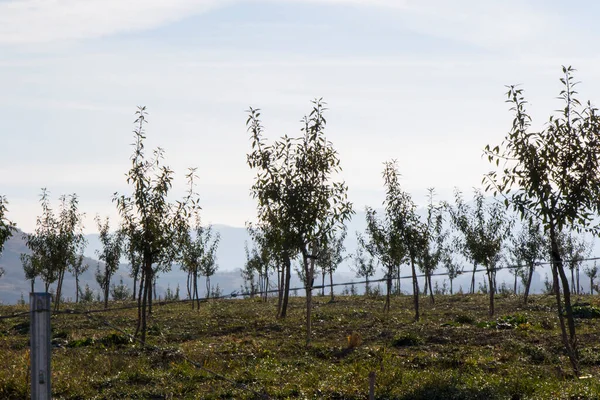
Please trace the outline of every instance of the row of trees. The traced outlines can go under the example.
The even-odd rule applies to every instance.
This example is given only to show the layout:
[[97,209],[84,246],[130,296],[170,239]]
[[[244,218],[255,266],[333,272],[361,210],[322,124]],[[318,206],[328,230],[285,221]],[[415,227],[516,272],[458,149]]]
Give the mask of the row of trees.
[[[138,320],[136,332],[145,341],[147,318],[152,313],[152,301],[156,296],[155,284],[159,273],[168,273],[176,261],[188,273],[187,294],[199,301],[198,288],[198,275],[207,276],[207,292],[210,293],[210,278],[217,269],[216,251],[219,241],[219,235],[213,235],[211,227],[203,227],[200,220],[198,195],[195,191],[195,170],[191,169],[187,177],[190,188],[184,199],[174,202],[167,201],[172,185],[173,171],[163,163],[164,151],[158,147],[148,158],[144,147],[146,116],[145,107],[140,107],[137,111],[134,149],[126,181],[133,186],[133,193],[129,195],[115,193],[113,198],[121,218],[118,229],[111,233],[109,219],[96,218],[102,249],[97,252],[99,261],[96,273],[96,279],[104,295],[104,303],[107,308],[111,280],[118,269],[122,256],[128,257],[134,284],[133,296],[138,302]],[[50,204],[48,191],[43,188],[41,197],[42,215],[37,219],[35,232],[23,235],[31,253],[21,255],[26,278],[31,281],[32,291],[38,276],[44,283],[46,291],[56,282],[55,309],[59,309],[63,282],[66,271],[70,271],[76,279],[76,302],[81,292],[79,285],[79,277],[88,267],[84,262],[83,251],[86,244],[83,234],[82,220],[84,215],[79,211],[77,195],[61,196],[58,213],[54,212]],[[0,209],[0,244],[11,234],[12,224],[5,219],[6,203],[3,197]]]
[[[505,214],[510,207],[524,223],[524,231],[513,239],[515,263],[524,265],[529,286],[534,268],[540,257],[537,243],[546,238],[549,242],[552,277],[563,341],[575,373],[579,371],[576,332],[571,301],[571,286],[575,280],[573,273],[570,282],[565,271],[565,239],[573,232],[599,233],[594,220],[600,213],[600,168],[600,122],[595,108],[589,103],[583,105],[577,100],[572,68],[563,67],[562,92],[563,109],[540,130],[532,130],[522,89],[510,85],[507,95],[514,117],[511,129],[500,145],[485,147],[484,152],[494,169],[483,177],[485,191],[504,201],[504,205],[485,202],[483,193],[476,192],[474,206],[468,207],[458,191],[453,206],[435,203],[431,190],[427,218],[419,218],[412,197],[401,188],[398,164],[394,161],[386,161],[383,174],[386,195],[383,214],[367,207],[367,231],[358,238],[362,245],[355,257],[358,273],[368,276],[378,262],[383,267],[387,281],[386,310],[390,307],[389,297],[394,277],[399,278],[401,264],[408,264],[411,270],[415,313],[415,321],[419,319],[419,285],[417,269],[425,273],[425,288],[432,297],[431,277],[438,265],[444,265],[455,277],[460,271],[447,242],[452,242],[473,265],[473,275],[479,266],[485,269],[490,300],[490,316],[494,313],[495,276],[501,261],[501,250],[513,223]],[[306,340],[311,341],[312,288],[318,267],[330,272],[343,255],[336,253],[345,234],[344,226],[355,211],[347,197],[348,185],[337,179],[341,171],[339,156],[325,134],[325,103],[315,99],[311,113],[302,119],[301,136],[285,136],[271,143],[264,139],[259,109],[250,109],[247,124],[252,146],[246,161],[256,175],[251,192],[257,203],[258,222],[249,226],[257,247],[248,253],[247,277],[254,276],[253,269],[258,272],[258,287],[268,289],[269,267],[276,269],[279,290],[277,316],[284,319],[287,312],[292,261],[298,259],[306,290]],[[194,188],[194,169],[187,175],[191,190],[181,201],[167,201],[174,173],[164,163],[164,151],[159,148],[149,158],[144,149],[146,110],[141,106],[137,112],[134,149],[127,178],[133,189],[130,195],[115,193],[114,197],[121,219],[119,233],[108,234],[108,222],[99,222],[105,251],[99,255],[107,267],[98,275],[104,289],[110,278],[115,255],[111,249],[122,249],[119,243],[123,240],[135,279],[139,282],[137,330],[145,341],[147,317],[152,311],[152,288],[158,274],[168,272],[177,260],[188,273],[188,286],[197,298],[197,271],[208,263],[214,266],[215,258],[209,254],[217,247],[218,237],[211,242],[210,230],[200,229],[198,196]],[[33,254],[23,262],[26,266],[53,265],[50,278],[58,281],[58,295],[65,270],[75,263],[82,244],[76,196],[62,197],[58,217],[51,212],[44,193],[42,199],[43,215],[38,221],[36,232],[27,239]],[[451,241],[443,225],[444,209],[458,235]],[[470,288],[474,292],[474,277]]]
[[[563,67],[561,99],[564,105],[558,115],[551,117],[543,129],[532,132],[522,89],[510,85],[507,95],[514,117],[512,128],[500,146],[485,146],[484,153],[495,169],[484,176],[485,191],[504,199],[504,207],[496,203],[486,204],[482,193],[476,193],[474,208],[467,207],[458,193],[455,207],[448,207],[453,225],[461,235],[458,244],[464,255],[474,264],[473,275],[479,266],[485,268],[490,296],[490,316],[494,313],[495,276],[498,269],[502,244],[508,237],[512,223],[503,208],[512,208],[525,224],[525,231],[515,239],[513,255],[526,266],[528,284],[541,251],[537,243],[542,234],[549,239],[552,277],[563,341],[574,371],[579,372],[576,333],[571,302],[571,284],[565,272],[561,235],[584,231],[599,233],[594,220],[600,212],[600,122],[596,109],[589,103],[583,107],[577,99],[572,67]],[[284,137],[270,145],[264,142],[258,110],[250,109],[248,124],[253,149],[248,156],[248,165],[257,172],[252,192],[258,203],[258,224],[251,228],[261,231],[263,239],[259,246],[282,258],[280,297],[277,316],[284,317],[287,304],[291,260],[298,254],[301,258],[306,289],[306,312],[307,342],[311,340],[311,293],[315,265],[327,243],[352,214],[352,204],[346,201],[347,186],[332,179],[340,170],[337,155],[323,133],[325,124],[323,103],[315,100],[313,111],[304,120],[303,135],[298,138]],[[400,264],[407,263],[411,266],[415,314],[415,320],[419,320],[419,284],[416,272],[418,264],[426,275],[425,284],[431,294],[431,273],[441,262],[454,271],[452,257],[444,248],[444,235],[438,209],[431,200],[427,220],[418,219],[411,196],[400,187],[397,162],[385,162],[383,175],[386,195],[382,217],[373,208],[367,208],[367,232],[358,240],[363,246],[356,258],[359,273],[372,270],[373,263],[365,258],[365,253],[376,259],[384,269],[387,280],[386,310],[393,277],[398,275]]]

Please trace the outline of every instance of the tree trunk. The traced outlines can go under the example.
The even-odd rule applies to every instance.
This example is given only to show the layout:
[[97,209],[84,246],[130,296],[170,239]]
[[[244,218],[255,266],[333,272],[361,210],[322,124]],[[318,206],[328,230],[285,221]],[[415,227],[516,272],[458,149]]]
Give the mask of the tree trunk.
[[287,310],[289,298],[290,283],[291,273],[291,261],[288,255],[284,253],[284,260],[285,278],[283,294],[283,298],[281,310],[279,317],[281,318],[285,318],[287,314]]
[[283,292],[284,272],[284,268],[280,266],[277,270],[277,278],[278,296],[277,311],[277,315],[279,316],[281,312],[283,296]]
[[473,294],[475,293],[475,274],[477,270],[477,264],[478,263],[474,262],[473,267],[472,279],[471,283],[471,287],[470,291],[472,295]]
[[334,297],[333,280],[332,273],[331,270],[329,274],[330,278],[330,295],[331,297],[330,301],[332,302],[334,301]]
[[427,279],[428,281],[430,296],[431,305],[432,304],[436,303],[435,302],[434,294],[432,286],[432,279],[431,274],[429,274]]
[[[136,300],[136,289],[139,273],[139,266],[136,272],[135,270],[135,272],[133,276],[133,291],[132,300]],[[141,281],[140,284],[141,286]],[[140,289],[141,291],[141,288]]]
[[110,280],[110,276],[108,275],[108,271],[105,271],[106,275],[105,274],[104,291],[104,308],[107,309],[108,307],[109,287]]
[[326,273],[324,268],[322,271],[322,294],[321,294],[324,298],[325,294],[325,277]]
[[390,310],[390,298],[392,287],[392,285],[393,267],[389,267],[388,270],[386,282],[387,289],[386,298],[384,306],[384,312],[389,312]]
[[144,291],[145,291],[144,296],[145,304],[143,304],[143,309],[146,304],[148,305],[148,311],[147,315],[143,311],[142,316],[142,342],[145,343],[146,334],[147,330],[147,319],[151,316],[152,302],[152,292],[153,286],[152,271],[150,266],[150,270],[147,274],[145,286]]
[[514,281],[513,293],[516,295],[517,293],[517,280],[518,276],[515,270]]
[[411,253],[411,265],[413,280],[413,294],[415,314],[415,321],[419,321],[420,317],[419,308],[419,288],[416,270],[414,261],[414,257]]
[[61,299],[62,284],[64,279],[65,269],[67,268],[62,268],[59,273],[56,292],[55,305],[55,311],[59,310],[60,303]]
[[192,281],[193,289],[192,295],[196,305],[196,309],[199,310],[200,304],[199,292],[198,287],[198,273],[196,268],[193,272],[193,283]]
[[449,279],[450,281],[450,294],[453,295],[453,279]]
[[78,304],[79,300],[79,275],[76,271],[75,275],[76,283],[76,304]]
[[579,296],[580,293],[580,270],[579,266],[577,266],[576,273],[577,290],[576,291]]
[[524,304],[527,304],[528,300],[528,297],[530,290],[532,279],[533,274],[534,270],[534,264],[532,263],[529,267],[529,271],[525,289],[524,298]]
[[207,289],[206,298],[209,299],[210,297],[210,276],[207,275],[206,278],[206,291]]
[[[552,225],[550,228],[552,267],[553,278],[557,303],[558,314],[561,328],[561,332],[564,345],[575,375],[579,377],[579,365],[575,327],[570,298],[570,291],[567,277],[564,271],[563,263],[561,258],[556,239],[555,229]],[[569,336],[567,336],[564,319],[559,284],[559,276],[563,287],[564,302],[569,332]]]
[[574,268],[570,268],[571,276],[571,290],[574,295],[576,292],[576,288],[574,274]]
[[488,278],[489,290],[489,316],[493,316],[495,311],[494,308],[495,285],[494,273],[488,269],[488,273],[487,274]]
[[141,276],[139,282],[140,283],[137,300],[138,304],[138,317],[135,335],[136,337],[140,331],[141,327],[142,313],[142,299],[143,295],[142,295],[144,288],[145,275],[143,271],[142,270]]
[[142,272],[143,283],[141,280],[140,283],[140,288],[141,308],[139,308],[139,314],[141,322],[141,339],[142,343],[145,343],[147,328],[147,317],[146,310],[148,305],[148,314],[150,313],[151,301],[152,279],[152,261],[149,256],[145,256],[144,265],[144,269]]
[[368,296],[369,294],[369,281],[368,277],[365,277],[365,296]]
[[304,253],[303,258],[304,270],[306,282],[305,281],[306,301],[306,345],[310,346],[311,342],[312,330],[311,320],[312,302],[312,290],[314,274],[314,268],[315,260],[314,258],[308,259],[308,254]]
[[594,280],[591,276],[590,278],[590,294],[593,295],[594,285]]
[[269,290],[269,277],[268,270],[265,275],[265,283],[264,298],[263,296],[264,302],[267,302],[268,298]]

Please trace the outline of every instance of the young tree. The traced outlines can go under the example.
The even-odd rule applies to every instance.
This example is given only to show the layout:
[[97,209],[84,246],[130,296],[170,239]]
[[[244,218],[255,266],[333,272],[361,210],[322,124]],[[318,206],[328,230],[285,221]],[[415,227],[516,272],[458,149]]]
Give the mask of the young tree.
[[[537,262],[543,258],[546,248],[543,236],[540,230],[540,224],[534,221],[527,221],[526,225],[522,229],[518,234],[511,239],[511,244],[508,249],[511,259],[511,263],[517,266],[522,265],[523,269],[527,271],[526,274],[523,274],[525,286],[523,302],[527,304],[534,270]],[[515,271],[515,283],[517,275],[519,271]]]
[[376,269],[376,264],[375,260],[368,252],[364,237],[357,232],[356,233],[358,245],[356,253],[353,257],[354,261],[354,270],[357,278],[365,278],[365,296],[370,295],[369,279],[375,275]]
[[[282,269],[277,269],[277,257],[270,249],[266,240],[265,234],[263,229],[249,226],[248,231],[253,241],[253,247],[251,253],[245,246],[247,262],[245,266],[246,278],[254,280],[255,273],[258,277],[258,282],[254,284],[251,283],[249,288],[252,292],[257,291],[261,296],[264,301],[267,301],[268,293],[270,285],[269,281],[272,270],[277,270],[278,277],[278,290],[281,298],[283,277],[281,277]],[[256,289],[252,289],[255,284]]]
[[323,294],[324,292],[324,279],[325,275],[329,274],[330,282],[330,291],[331,301],[334,302],[333,278],[333,274],[337,268],[346,258],[344,254],[346,250],[344,244],[347,232],[345,225],[340,231],[339,234],[335,233],[330,237],[326,237],[325,240],[320,241],[318,245],[319,249],[318,253],[318,257],[316,261],[316,266],[321,269],[323,276]]
[[242,270],[241,268],[241,276],[244,282],[242,289],[242,293],[248,293],[251,299],[257,294],[260,293],[259,286],[256,281],[257,270],[259,272],[262,268],[261,261],[262,261],[258,252],[255,247],[252,250],[252,256],[248,248],[248,244],[249,243],[245,242],[245,247],[246,261]]
[[472,292],[474,288],[474,276],[477,265],[483,265],[486,269],[486,275],[488,280],[489,308],[489,316],[494,315],[494,301],[496,289],[495,279],[499,258],[504,240],[509,236],[512,223],[506,215],[502,206],[498,203],[486,203],[482,193],[475,190],[474,207],[470,207],[464,202],[461,191],[455,190],[455,207],[448,207],[453,224],[462,235],[461,244],[465,257],[473,261],[474,267],[472,282]]
[[454,281],[457,277],[463,273],[463,267],[452,258],[452,253],[447,250],[443,252],[442,260],[442,264],[446,270],[448,274],[448,279],[450,282],[450,294],[454,294],[453,286],[452,285]]
[[419,256],[419,265],[421,270],[425,276],[425,283],[424,294],[427,295],[427,288],[429,288],[431,303],[435,302],[432,284],[432,275],[444,258],[446,249],[444,243],[448,234],[443,229],[443,224],[442,207],[434,205],[434,199],[435,191],[430,187],[428,197],[429,201],[428,208],[427,219],[424,232],[424,246]]
[[62,293],[62,286],[66,270],[77,261],[77,254],[83,251],[85,240],[82,231],[82,222],[83,214],[79,213],[77,195],[61,196],[60,201],[59,214],[55,215],[51,207],[47,190],[43,188],[41,197],[42,215],[37,219],[35,233],[24,236],[27,245],[32,253],[28,255],[22,255],[22,261],[27,277],[32,280],[37,276],[41,276],[45,284],[46,292],[52,283],[57,282],[55,297],[55,310],[59,309]]
[[326,121],[324,117],[324,103],[320,100],[314,100],[311,114],[303,119],[302,137],[290,138],[285,136],[271,145],[267,145],[262,137],[262,129],[259,110],[250,109],[247,124],[251,135],[252,151],[248,156],[248,165],[257,171],[257,176],[252,189],[253,196],[258,200],[258,218],[261,224],[268,226],[269,238],[268,242],[282,252],[286,268],[286,285],[283,308],[287,308],[291,256],[300,253],[306,286],[307,344],[311,339],[312,284],[314,277],[315,264],[318,257],[318,243],[328,238],[348,220],[352,213],[352,205],[347,199],[347,186],[342,182],[334,182],[332,177],[341,171],[340,162],[331,142],[327,141],[324,131]]
[[[14,223],[9,220],[6,216],[8,211],[7,206],[8,202],[5,196],[0,196],[0,257],[2,253],[5,242],[12,236],[15,227]],[[0,267],[0,277],[4,274],[4,270]]]
[[206,282],[207,298],[209,298],[211,294],[211,284],[210,279],[216,272],[218,268],[216,253],[220,240],[220,234],[216,233],[213,240],[212,226],[208,226],[207,228],[203,228],[197,229],[197,233],[201,238],[204,249],[202,258],[200,259],[199,268],[200,273],[205,276]]
[[580,294],[580,268],[585,258],[588,257],[591,252],[591,243],[587,243],[583,238],[576,237],[573,232],[561,232],[558,236],[558,244],[560,253],[562,258],[569,268],[571,273],[571,289],[573,294]]
[[138,282],[140,280],[140,276],[143,262],[143,258],[142,255],[136,247],[134,243],[127,239],[131,237],[134,232],[127,231],[132,227],[127,225],[121,227],[124,237],[123,251],[126,253],[129,264],[129,275],[133,280],[132,300],[135,300],[136,298]]
[[200,304],[200,300],[198,286],[198,278],[200,274],[206,277],[207,299],[210,295],[210,277],[215,273],[217,268],[216,259],[216,252],[220,240],[220,236],[217,232],[214,236],[212,226],[203,226],[197,209],[194,212],[194,224],[192,228],[193,234],[186,228],[182,234],[182,241],[180,255],[181,268],[188,273],[188,280],[191,293],[192,305],[194,309],[194,301],[199,310]]
[[594,262],[594,266],[590,268],[587,267],[583,269],[586,275],[587,275],[590,280],[590,294],[592,294],[593,296],[594,290],[594,282],[598,275],[598,268],[596,264],[596,262]]
[[[79,284],[79,278],[84,272],[88,270],[89,266],[86,262],[86,264],[83,263],[84,259],[83,251],[76,258],[74,263],[69,267],[69,271],[72,273],[75,278],[76,282],[76,303],[79,303],[79,295],[81,291]],[[26,273],[27,276],[27,270]],[[32,283],[33,286],[33,280]]]
[[418,321],[420,317],[419,310],[419,289],[416,271],[416,264],[426,243],[425,226],[420,222],[416,212],[416,207],[410,195],[402,190],[399,183],[399,174],[396,161],[386,161],[384,165],[383,175],[386,192],[386,197],[384,202],[385,214],[383,221],[379,220],[374,210],[367,208],[367,234],[369,238],[367,249],[372,256],[377,257],[386,270],[387,286],[388,291],[384,310],[389,311],[389,295],[391,288],[392,277],[397,268],[407,259],[411,265],[413,289],[413,298],[415,313],[415,320]]
[[[103,249],[95,251],[99,258],[96,274],[96,280],[103,291],[104,299],[104,307],[107,308],[110,288],[111,278],[117,271],[119,267],[123,246],[123,233],[120,229],[113,233],[110,233],[110,225],[108,216],[103,222],[97,214],[95,220],[98,227],[100,240]],[[100,262],[103,262],[104,266],[103,270],[101,269]]]
[[[557,116],[551,116],[544,128],[535,132],[530,129],[531,117],[527,114],[523,90],[510,85],[507,94],[514,117],[512,128],[501,145],[493,147],[489,145],[484,148],[490,162],[495,164],[499,171],[492,171],[485,176],[486,189],[504,194],[506,207],[511,206],[524,219],[539,222],[550,239],[552,268],[558,316],[564,345],[575,373],[579,374],[579,367],[575,324],[571,302],[571,295],[558,240],[559,233],[565,229],[597,231],[594,219],[599,210],[600,176],[599,172],[600,136],[600,120],[595,109],[589,102],[583,108],[575,96],[573,73],[573,68],[562,67],[564,77],[560,79],[564,87],[560,94],[564,107]],[[564,309],[559,286],[560,279],[564,301]],[[564,324],[566,315],[568,331]]]
[[397,270],[407,257],[407,251],[400,232],[394,228],[393,219],[396,216],[386,210],[382,220],[379,218],[376,211],[372,208],[366,207],[366,215],[367,227],[365,232],[366,236],[366,240],[361,243],[371,258],[377,259],[384,269],[386,284],[386,298],[384,306],[384,311],[389,313],[390,307],[390,297],[392,290],[392,280]]
[[115,194],[113,200],[122,219],[122,226],[129,242],[129,250],[139,254],[142,260],[138,304],[138,320],[136,330],[136,335],[141,332],[141,340],[145,342],[147,326],[147,317],[152,311],[152,287],[156,274],[160,270],[168,270],[175,259],[179,249],[181,226],[196,202],[188,196],[175,204],[168,201],[168,195],[172,186],[173,171],[163,164],[164,152],[160,147],[154,151],[152,158],[147,159],[144,146],[146,117],[146,107],[139,107],[136,113],[134,136],[135,140],[131,168],[127,174],[127,182],[133,186],[133,194],[129,196]]

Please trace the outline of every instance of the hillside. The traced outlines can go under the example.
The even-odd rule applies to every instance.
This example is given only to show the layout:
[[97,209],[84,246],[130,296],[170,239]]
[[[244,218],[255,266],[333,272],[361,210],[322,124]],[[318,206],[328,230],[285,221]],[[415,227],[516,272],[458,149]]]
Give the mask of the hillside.
[[[251,247],[250,238],[245,228],[216,224],[213,229],[222,236],[217,252],[218,272],[211,278],[213,286],[218,285],[224,294],[239,290],[243,283],[239,272],[245,262],[244,244],[248,242]],[[29,283],[25,281],[19,254],[29,252],[22,238],[22,232],[17,232],[6,244],[0,262],[6,273],[0,280],[0,303],[13,304],[19,300],[22,294],[26,298],[29,291]],[[94,277],[97,264],[96,253],[101,247],[97,234],[86,235],[88,244],[85,250],[86,262],[90,267],[81,277],[82,288],[87,284],[94,290],[99,289]],[[159,275],[157,282],[157,293],[163,297],[168,287],[173,290],[179,285],[181,296],[185,296],[186,275],[175,265],[169,273]],[[366,225],[364,211],[358,211],[348,224],[348,234],[345,242],[346,254],[354,254],[357,247],[355,232],[364,232]],[[358,280],[352,270],[352,260],[347,259],[340,266],[334,276],[334,282],[339,283]],[[541,293],[544,288],[543,282],[546,274],[550,275],[549,266],[537,268],[532,281],[532,293]],[[464,274],[455,280],[454,287],[456,291],[467,290],[470,285],[470,271],[473,266],[463,260]],[[125,284],[132,288],[132,284],[125,258],[113,280],[116,284],[122,278]],[[65,298],[75,298],[75,282],[72,276],[66,275],[64,285]],[[511,288],[514,277],[507,271],[499,271],[497,278],[498,284],[506,283]],[[433,277],[433,281],[441,287],[448,282],[445,276]],[[584,291],[589,291],[589,282],[583,273],[581,283]],[[292,286],[302,286],[295,272],[292,278]],[[477,285],[486,278],[480,272],[477,276]],[[205,293],[204,280],[200,281],[201,297]],[[409,269],[405,266],[402,270],[402,275],[409,275]],[[380,268],[374,278],[382,278],[383,274]],[[600,248],[599,240],[594,238],[595,248]],[[418,212],[424,217],[425,210],[419,208]],[[403,286],[407,291],[411,285],[407,283]],[[40,282],[36,287],[37,291],[42,287]],[[338,294],[344,288],[336,288]],[[272,282],[277,282],[274,277]]]

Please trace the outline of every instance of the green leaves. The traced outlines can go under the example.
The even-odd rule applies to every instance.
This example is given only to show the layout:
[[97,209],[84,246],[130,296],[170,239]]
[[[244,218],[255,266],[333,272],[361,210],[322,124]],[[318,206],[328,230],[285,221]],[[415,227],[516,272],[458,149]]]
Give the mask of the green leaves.
[[525,110],[526,103],[521,90],[511,85],[507,94],[508,102],[512,104],[511,110],[515,115],[511,131],[506,136],[501,146],[486,146],[484,151],[489,161],[498,167],[501,160],[510,162],[512,167],[504,170],[502,175],[494,173],[487,174],[485,178],[489,184],[486,190],[497,188],[507,196],[505,204],[510,203],[527,218],[538,218],[554,225],[560,230],[568,224],[575,223],[593,231],[592,221],[599,208],[598,195],[600,191],[599,160],[597,156],[600,151],[600,122],[596,116],[596,110],[589,102],[582,108],[573,88],[578,84],[573,77],[574,68],[562,66],[564,77],[559,80],[564,88],[558,97],[564,104],[558,115],[550,117],[545,129],[535,132],[529,132],[531,118]]
[[260,223],[272,226],[267,235],[272,246],[283,246],[291,257],[302,249],[307,250],[311,243],[328,237],[352,215],[352,205],[347,199],[347,186],[342,182],[334,182],[332,176],[340,171],[339,160],[331,143],[327,141],[324,132],[326,121],[323,114],[326,110],[325,103],[320,99],[315,99],[310,114],[302,119],[302,136],[294,138],[284,136],[269,146],[262,137],[263,130],[258,109],[249,108],[248,113],[247,126],[251,136],[251,151],[247,156],[247,163],[257,174],[252,190],[252,196],[258,200],[258,216]]
[[11,237],[15,227],[14,223],[7,219],[6,215],[8,211],[7,206],[8,202],[5,196],[0,196],[0,256],[2,253],[3,247],[5,242]]

